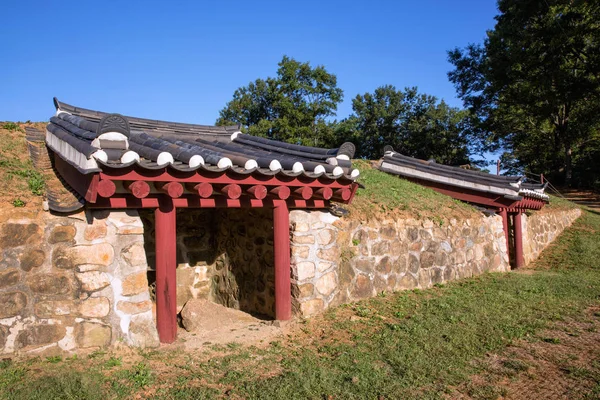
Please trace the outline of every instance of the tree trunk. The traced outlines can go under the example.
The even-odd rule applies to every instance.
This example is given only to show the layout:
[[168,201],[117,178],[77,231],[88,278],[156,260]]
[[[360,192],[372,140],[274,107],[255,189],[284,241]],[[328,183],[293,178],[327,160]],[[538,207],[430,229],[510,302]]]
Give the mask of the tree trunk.
[[568,144],[565,144],[565,182],[566,186],[570,187],[572,183],[572,147],[570,143],[566,143]]

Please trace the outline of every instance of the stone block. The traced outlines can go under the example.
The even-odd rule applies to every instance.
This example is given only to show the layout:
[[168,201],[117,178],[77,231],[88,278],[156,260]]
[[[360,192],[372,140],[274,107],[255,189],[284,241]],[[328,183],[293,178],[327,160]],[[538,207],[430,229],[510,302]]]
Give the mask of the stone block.
[[26,224],[14,223],[7,223],[2,225],[0,232],[0,249],[4,249],[21,246],[29,244],[39,243],[43,236],[43,231],[37,224],[33,223]]
[[371,250],[371,254],[375,256],[380,256],[387,255],[390,251],[390,242],[388,241],[381,241],[372,245]]
[[294,234],[293,237],[292,242],[296,244],[314,244],[315,240],[314,235],[309,234],[307,235],[298,235]]
[[431,252],[427,251],[420,254],[420,264],[421,268],[429,268],[433,266],[435,261],[435,254]]
[[398,280],[397,280],[395,288],[397,290],[410,290],[414,289],[418,287],[418,282],[416,278],[411,274],[410,273],[406,273]]
[[377,272],[387,275],[388,274],[392,271],[392,261],[390,257],[389,256],[385,256],[378,262],[375,268]]
[[6,343],[6,339],[7,339],[9,333],[8,328],[2,325],[0,325],[0,351],[3,349]]
[[371,297],[373,294],[373,285],[368,275],[361,274],[357,275],[355,283],[352,289],[351,294],[352,298],[357,299]]
[[19,263],[20,267],[23,271],[29,272],[34,268],[41,266],[44,262],[45,258],[45,254],[43,250],[39,249],[30,249],[25,250],[22,254],[19,259]]
[[94,219],[92,223],[85,228],[84,233],[84,239],[88,241],[92,241],[98,239],[106,237],[107,232],[107,228],[106,224],[104,220]]
[[330,269],[333,265],[333,263],[324,261],[319,261],[317,264],[317,270],[320,272],[324,272]]
[[334,262],[338,260],[340,255],[340,248],[337,246],[333,246],[327,249],[320,249],[318,252],[318,257],[322,260]]
[[48,238],[48,242],[52,244],[63,242],[69,242],[73,240],[76,234],[76,228],[71,225],[58,225],[53,228]]
[[111,343],[112,335],[111,327],[103,324],[88,322],[81,322],[76,327],[76,340],[80,348],[101,347],[106,347]]
[[15,348],[17,350],[29,347],[39,347],[60,341],[66,335],[66,329],[64,326],[55,324],[41,324],[30,326],[18,333],[18,334],[15,340]]
[[90,318],[102,318],[108,315],[110,311],[110,302],[108,298],[104,297],[95,297],[82,301],[79,305],[78,310],[79,314],[83,317]]
[[300,309],[302,316],[311,316],[319,313],[324,310],[324,301],[321,299],[313,299],[300,303]]
[[410,254],[408,260],[408,270],[413,273],[416,274],[419,270],[421,266],[419,258],[415,255],[414,254]]
[[354,279],[355,273],[349,261],[343,261],[339,263],[338,271],[338,275],[339,285],[342,287],[347,287],[352,281]]
[[152,302],[149,300],[139,302],[119,301],[117,305],[117,309],[123,313],[131,315],[138,314],[152,310]]
[[315,275],[315,264],[309,261],[297,262],[295,266],[296,272],[296,279],[300,281],[313,278]]
[[337,278],[334,271],[332,271],[320,277],[317,281],[315,285],[316,288],[319,293],[325,296],[329,296],[335,289],[337,285]]
[[419,238],[419,230],[416,228],[409,228],[407,231],[407,238],[412,242],[414,242],[418,240]]
[[56,301],[41,301],[36,303],[34,307],[36,316],[40,318],[50,318],[58,316],[74,315],[77,314],[77,304],[72,300],[60,300]]
[[310,231],[310,224],[307,222],[296,222],[293,230],[296,232],[306,232]]
[[122,294],[125,296],[129,296],[137,294],[142,293],[148,290],[148,284],[147,275],[145,271],[127,275],[123,280],[122,285]]
[[300,298],[305,298],[312,297],[314,294],[314,285],[311,283],[307,283],[302,285],[297,286],[298,288],[297,297]]
[[330,229],[325,229],[321,230],[317,233],[318,243],[323,246],[329,245],[330,244],[334,242],[336,237],[335,231],[334,231]]
[[100,244],[73,246],[75,247],[56,247],[53,253],[53,266],[60,269],[72,269],[80,265],[86,264],[109,265],[113,262],[114,256],[114,251],[112,246],[107,243],[98,243]]
[[420,236],[422,240],[430,240],[432,239],[432,235],[430,231],[425,229],[420,229],[419,232],[419,236]]
[[28,299],[26,294],[19,291],[14,292],[0,293],[0,319],[5,318],[13,317],[22,314],[26,307],[28,303]]
[[129,341],[132,346],[142,348],[149,348],[158,347],[160,344],[157,330],[151,313],[144,313],[132,316],[129,328]]
[[18,269],[14,268],[10,268],[0,272],[0,289],[8,288],[17,284],[20,280],[20,273]]
[[141,267],[145,269],[147,266],[147,262],[145,249],[143,243],[137,242],[130,245],[123,249],[121,253],[121,257],[126,261],[127,265],[133,268]]
[[96,271],[88,271],[90,272],[77,273],[76,276],[80,283],[82,291],[92,292],[100,290],[110,285],[110,276],[104,272]]
[[296,258],[305,259],[309,257],[310,247],[306,246],[291,246],[291,254],[293,258]]
[[143,234],[144,230],[143,224],[137,213],[132,211],[111,211],[106,221],[116,227],[116,234],[121,235],[139,235]]
[[72,289],[70,281],[68,277],[60,274],[38,274],[34,275],[30,275],[26,277],[26,283],[32,292],[42,295],[62,295],[70,293]]

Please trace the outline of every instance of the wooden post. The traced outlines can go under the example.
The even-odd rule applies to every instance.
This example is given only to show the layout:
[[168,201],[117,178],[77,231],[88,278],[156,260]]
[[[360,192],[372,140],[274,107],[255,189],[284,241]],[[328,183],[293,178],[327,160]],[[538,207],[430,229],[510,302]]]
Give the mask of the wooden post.
[[176,308],[177,304],[176,293],[176,210],[171,199],[160,199],[159,206],[155,211],[156,273],[156,309],[157,327],[159,338],[161,343],[171,343],[176,340],[177,332],[177,321]]
[[274,235],[274,256],[275,278],[275,312],[277,320],[289,320],[291,317],[291,307],[290,254],[289,221],[289,210],[285,201],[275,200],[273,215]]
[[520,211],[514,214],[514,229],[515,251],[515,268],[521,268],[524,264],[523,256],[522,221],[522,214]]

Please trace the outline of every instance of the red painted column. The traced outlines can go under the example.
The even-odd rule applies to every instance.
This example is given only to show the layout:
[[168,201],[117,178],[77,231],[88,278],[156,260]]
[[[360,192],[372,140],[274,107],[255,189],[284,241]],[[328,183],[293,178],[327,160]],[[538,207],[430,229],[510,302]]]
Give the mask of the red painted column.
[[157,327],[159,338],[161,343],[171,343],[175,340],[177,335],[176,296],[176,210],[171,199],[160,199],[159,206],[155,211],[156,275],[156,307]]
[[289,212],[286,201],[274,201],[273,223],[274,225],[274,256],[275,278],[275,312],[277,320],[289,320],[291,317],[291,311],[290,250],[289,227]]
[[514,214],[514,229],[515,251],[515,268],[521,268],[524,264],[523,254],[522,223],[522,212],[518,212]]

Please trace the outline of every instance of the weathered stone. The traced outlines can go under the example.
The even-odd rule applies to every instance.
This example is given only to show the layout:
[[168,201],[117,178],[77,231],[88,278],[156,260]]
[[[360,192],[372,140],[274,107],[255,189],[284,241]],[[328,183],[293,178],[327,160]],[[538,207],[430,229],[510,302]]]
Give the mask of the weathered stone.
[[427,251],[420,254],[420,262],[421,268],[429,268],[433,266],[434,264],[435,258],[435,254]]
[[396,237],[397,235],[396,229],[392,226],[385,226],[381,228],[380,231],[381,236],[387,239],[392,239]]
[[99,347],[107,347],[111,342],[112,334],[110,326],[102,324],[89,322],[81,322],[76,327],[76,337],[78,345],[82,348]]
[[375,260],[377,260],[373,257],[368,257],[364,258],[359,258],[354,261],[354,267],[360,271],[369,273],[372,272],[375,265]]
[[145,271],[128,275],[123,279],[122,286],[122,294],[126,296],[130,296],[144,292],[148,290],[148,281]]
[[415,252],[419,252],[421,251],[423,247],[423,243],[419,241],[412,243],[408,246],[408,250]]
[[320,272],[324,272],[331,268],[333,264],[333,263],[330,262],[320,261],[317,264],[317,270]]
[[471,261],[474,260],[475,256],[475,253],[473,249],[468,249],[466,252],[466,259],[467,261]]
[[310,230],[310,226],[309,223],[305,222],[296,222],[294,231],[297,232],[307,232]]
[[315,239],[313,235],[293,235],[293,239],[292,242],[296,244],[313,244],[315,243]]
[[313,262],[307,261],[302,261],[304,262],[300,262],[296,263],[296,272],[297,278],[300,282],[301,281],[312,278],[315,276],[315,265]]
[[393,255],[401,255],[406,254],[407,250],[408,252],[408,247],[406,243],[400,240],[393,240],[390,244],[390,254]]
[[491,243],[489,243],[484,246],[484,252],[486,257],[491,257],[494,253],[493,244]]
[[352,290],[352,298],[366,298],[372,296],[373,292],[373,286],[369,276],[362,274],[357,275],[355,284]]
[[320,249],[318,252],[318,257],[323,260],[327,261],[331,261],[334,262],[338,260],[340,255],[340,248],[336,246],[334,246],[327,249]]
[[0,350],[3,349],[6,343],[6,341],[9,332],[7,327],[0,325]]
[[301,303],[300,308],[301,314],[305,316],[309,316],[317,314],[322,311],[323,311],[324,307],[324,303],[322,299],[314,299]]
[[410,273],[406,273],[397,281],[395,289],[398,290],[409,290],[414,289],[418,286],[418,282],[416,278],[412,275]]
[[422,240],[430,240],[432,239],[432,235],[431,234],[428,230],[422,229],[420,229],[419,232],[419,236],[420,236]]
[[431,279],[430,270],[428,269],[421,269],[418,274],[418,279],[420,288],[425,289],[431,287]]
[[368,241],[368,234],[365,230],[361,229],[356,232],[355,233],[352,238],[353,244],[357,245]]
[[310,283],[305,284],[301,285],[297,288],[299,288],[298,296],[301,298],[305,298],[310,297],[314,295],[314,285]]
[[108,298],[104,297],[93,297],[83,301],[79,305],[78,313],[83,317],[92,318],[102,318],[108,315],[110,311],[110,303]]
[[474,248],[475,252],[475,259],[478,261],[484,258],[484,251],[483,246],[477,246]]
[[71,292],[71,285],[67,276],[56,274],[37,274],[27,276],[26,282],[33,293],[44,295],[63,295]]
[[454,271],[452,267],[449,266],[444,269],[443,277],[444,281],[448,282],[449,281],[453,279],[454,279]]
[[17,291],[18,292],[14,292],[0,293],[0,319],[5,318],[13,317],[21,314],[27,305],[28,301],[27,296],[25,293]]
[[335,233],[333,230],[329,229],[324,229],[319,231],[317,235],[318,241],[319,244],[325,246],[331,244],[335,239]]
[[376,266],[375,269],[379,272],[383,274],[388,274],[391,272],[392,268],[392,262],[389,256],[384,256]]
[[106,224],[104,220],[94,219],[92,224],[87,226],[84,231],[84,239],[88,241],[92,241],[98,239],[106,237],[107,232],[107,228]]
[[186,302],[194,297],[191,290],[193,287],[196,277],[196,273],[195,268],[177,268],[176,271],[177,293],[177,307],[179,308],[184,306]]
[[493,269],[497,269],[500,267],[502,259],[501,258],[500,254],[497,254],[493,257],[492,262],[492,267]]
[[435,255],[435,259],[434,264],[438,266],[446,266],[448,263],[448,259],[447,255],[444,251],[440,249]]
[[70,300],[60,300],[56,301],[45,301],[37,302],[34,307],[36,316],[43,318],[49,318],[57,316],[62,316],[69,315],[77,313],[77,306],[74,301]]
[[444,251],[448,253],[450,253],[452,252],[452,248],[449,242],[445,241],[441,241],[443,242],[440,242],[440,248]]
[[141,220],[135,211],[128,211],[119,212],[113,211],[108,215],[107,221],[111,224],[116,227],[116,233],[119,235],[134,235],[143,234],[143,224]]
[[22,349],[28,347],[37,347],[57,342],[63,338],[66,333],[66,329],[64,326],[55,324],[38,324],[26,328],[17,335],[15,342],[15,349]]
[[0,289],[4,289],[16,285],[20,280],[20,273],[18,269],[14,268],[10,268],[0,272]]
[[129,341],[132,346],[143,348],[147,348],[158,347],[160,344],[157,330],[153,319],[151,313],[142,313],[144,314],[133,315],[129,327]]
[[309,257],[309,255],[310,247],[306,246],[292,246],[291,251],[292,257],[305,259]]
[[152,302],[149,300],[139,302],[119,301],[117,305],[117,309],[122,312],[130,315],[143,313],[152,309]]
[[392,267],[392,271],[398,274],[400,274],[406,272],[408,267],[407,260],[407,256],[405,255],[401,255],[394,260]]
[[418,257],[413,254],[410,254],[409,257],[408,265],[409,271],[416,274],[419,271],[420,267],[420,262]]
[[19,262],[20,268],[24,271],[28,272],[35,268],[40,267],[43,263],[45,258],[45,254],[43,250],[37,249],[27,249],[20,257]]
[[79,265],[86,264],[95,264],[107,266],[107,265],[111,264],[114,258],[114,251],[112,246],[107,243],[99,243],[101,244],[85,245],[70,247],[57,247],[53,253],[53,263],[54,267],[62,269],[72,269]]
[[339,286],[345,287],[349,285],[352,281],[354,279],[355,273],[349,261],[343,261],[339,263],[338,274]]
[[372,245],[371,251],[372,255],[377,256],[385,255],[389,253],[390,247],[390,242],[388,241],[381,241]]
[[56,225],[53,229],[48,238],[48,243],[55,244],[61,242],[68,242],[73,240],[76,234],[76,230],[74,226],[70,225]]
[[433,268],[432,267],[430,277],[431,275],[431,282],[434,284],[444,283],[443,274],[443,270],[440,268]]
[[0,233],[0,249],[4,249],[21,246],[23,245],[37,243],[41,241],[42,237],[42,229],[37,224],[31,223],[27,224],[11,223],[7,223],[2,225]]
[[407,236],[410,241],[413,242],[417,241],[419,238],[419,230],[416,228],[409,228],[407,231]]
[[331,272],[324,275],[317,280],[315,287],[319,293],[325,296],[329,296],[335,289],[337,285],[337,280],[335,272]]
[[82,290],[90,292],[97,291],[106,287],[110,285],[110,279],[109,275],[103,272],[97,271],[92,271],[75,274],[80,283]]

